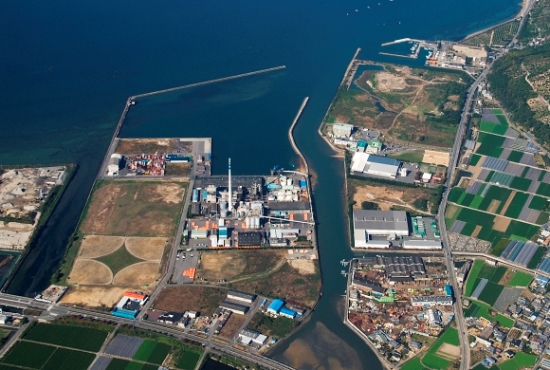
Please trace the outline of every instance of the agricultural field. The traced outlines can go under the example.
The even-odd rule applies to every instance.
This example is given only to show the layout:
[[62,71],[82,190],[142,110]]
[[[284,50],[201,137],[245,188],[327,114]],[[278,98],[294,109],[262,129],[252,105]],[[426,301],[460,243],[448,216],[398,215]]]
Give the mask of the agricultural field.
[[402,365],[400,366],[401,370],[429,370],[423,366],[420,358],[419,357],[415,357]]
[[165,254],[172,240],[179,217],[187,183],[171,181],[114,181],[100,180],[96,185],[85,209],[74,240],[61,271],[68,271],[63,282],[72,285],[60,303],[84,305],[90,307],[110,307],[120,299],[120,290],[138,290],[148,293],[158,282],[162,273]]
[[515,370],[524,368],[528,367],[529,368],[533,367],[536,363],[538,357],[535,355],[530,355],[526,353],[521,352],[517,352],[513,359],[508,360],[498,364],[498,368],[501,370]]
[[469,275],[464,288],[464,295],[469,297],[473,293],[475,282],[481,269],[484,267],[485,263],[483,260],[475,260],[470,270]]
[[[468,86],[465,82],[469,78],[461,73],[441,72],[432,79],[430,71],[400,66],[387,66],[381,70],[363,70],[349,90],[341,90],[335,98],[325,119],[328,134],[332,123],[349,123],[357,127],[379,130],[390,142],[405,143],[414,143],[419,146],[440,147],[452,147],[461,109]],[[385,108],[383,112],[376,106],[376,101]]]
[[38,323],[22,338],[25,340],[39,342],[82,350],[95,352],[100,349],[109,332],[102,330],[89,328],[51,324]]
[[514,19],[513,21],[503,24],[472,37],[462,41],[465,45],[480,46],[503,46],[510,42],[515,35],[519,27],[520,22]]
[[455,328],[449,327],[438,339],[434,344],[427,352],[422,359],[422,364],[427,367],[434,369],[445,369],[455,362],[460,359],[460,343],[457,330]]
[[512,286],[519,286],[526,287],[530,284],[533,279],[533,276],[529,274],[519,271],[517,271],[507,285]]
[[492,309],[492,307],[481,302],[471,301],[470,306],[464,310],[464,317],[482,317],[490,321],[497,321],[501,325],[508,328],[512,328],[514,324],[514,320],[498,313]]

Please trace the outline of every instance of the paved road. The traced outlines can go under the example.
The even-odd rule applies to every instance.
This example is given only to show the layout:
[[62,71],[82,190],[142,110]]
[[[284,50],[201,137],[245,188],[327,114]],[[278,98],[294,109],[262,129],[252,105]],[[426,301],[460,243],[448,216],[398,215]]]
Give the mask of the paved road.
[[267,369],[280,370],[292,370],[293,368],[268,358],[252,353],[245,352],[237,350],[229,345],[215,344],[208,339],[204,339],[191,334],[183,332],[179,329],[152,322],[137,320],[132,320],[115,317],[108,313],[102,313],[84,309],[73,307],[60,306],[56,304],[49,304],[37,301],[31,298],[23,297],[0,293],[0,304],[21,308],[30,308],[44,310],[46,315],[41,317],[43,319],[52,319],[59,316],[70,315],[80,315],[98,319],[107,320],[119,324],[123,324],[172,336],[179,338],[183,338],[204,344],[208,348],[210,352],[226,354],[261,366]]

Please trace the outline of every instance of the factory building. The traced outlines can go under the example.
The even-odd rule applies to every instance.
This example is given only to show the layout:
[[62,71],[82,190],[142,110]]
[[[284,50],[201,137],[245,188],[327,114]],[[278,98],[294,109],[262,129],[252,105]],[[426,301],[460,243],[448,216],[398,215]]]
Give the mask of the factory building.
[[119,172],[120,169],[123,168],[123,156],[119,154],[114,153],[109,160],[107,167],[107,176],[118,176]]
[[249,308],[248,306],[241,305],[236,303],[225,301],[223,301],[220,305],[219,307],[223,308],[237,314],[244,315],[248,312]]
[[260,346],[265,344],[267,340],[267,336],[264,335],[258,332],[248,329],[242,329],[239,334],[238,337],[238,341],[245,345],[253,345]]
[[281,309],[284,305],[284,303],[282,300],[278,299],[274,299],[270,305],[268,306],[267,311],[269,313],[275,314],[275,315],[279,313]]
[[344,123],[340,124],[334,124],[332,125],[332,129],[334,137],[340,139],[344,138],[348,138],[351,136],[354,126],[350,124],[347,124]]
[[255,300],[257,296],[253,294],[248,293],[237,290],[230,290],[228,293],[227,298],[232,300],[239,301],[250,304]]
[[355,247],[366,247],[369,243],[370,235],[383,236],[390,238],[394,238],[398,236],[408,236],[410,232],[408,220],[406,212],[402,211],[382,211],[360,210],[354,210],[353,217],[355,240]]
[[353,155],[350,172],[352,173],[361,174],[361,173],[371,175],[392,179],[396,178],[401,163],[397,160],[390,158],[378,156],[364,152],[357,152]]
[[442,245],[440,240],[429,240],[422,239],[418,240],[405,240],[403,244],[403,249],[430,250],[440,250],[442,249]]
[[115,308],[111,313],[114,316],[130,319],[134,319],[148,299],[148,295],[132,292],[125,292],[123,296]]
[[412,281],[426,278],[426,270],[422,258],[418,256],[399,256],[387,257],[378,256],[358,259],[361,266],[369,266],[376,270],[383,270],[390,283]]
[[430,307],[440,305],[447,306],[451,306],[453,303],[453,298],[450,296],[417,296],[415,297],[411,297],[411,303],[413,307]]
[[236,247],[260,247],[262,244],[262,240],[263,240],[261,232],[235,232],[236,236]]

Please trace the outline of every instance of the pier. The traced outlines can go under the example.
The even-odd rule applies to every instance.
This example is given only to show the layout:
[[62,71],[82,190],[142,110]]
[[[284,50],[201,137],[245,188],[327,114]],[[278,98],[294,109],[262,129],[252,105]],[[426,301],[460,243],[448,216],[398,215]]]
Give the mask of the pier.
[[306,175],[309,176],[309,170],[307,162],[305,158],[297,146],[294,139],[293,135],[293,131],[302,113],[306,106],[309,99],[309,97],[306,97],[302,103],[302,104],[297,113],[292,124],[289,129],[288,135],[291,145],[293,149],[300,158],[302,162],[304,165]]
[[390,42],[382,43],[381,46],[384,47],[396,44],[407,42],[415,42],[420,43],[424,41],[422,40],[415,39],[409,38],[405,38],[396,40]]
[[201,86],[240,78],[281,70],[286,68],[285,64],[281,66],[245,73],[227,77],[200,82],[171,88],[160,90],[142,94],[136,95],[129,98],[132,100],[151,96],[170,92]]
[[346,90],[348,90],[353,80],[353,78],[357,69],[356,61],[359,54],[362,48],[358,48],[355,53],[350,62],[344,74],[343,80],[342,81],[340,85],[344,85],[346,86]]

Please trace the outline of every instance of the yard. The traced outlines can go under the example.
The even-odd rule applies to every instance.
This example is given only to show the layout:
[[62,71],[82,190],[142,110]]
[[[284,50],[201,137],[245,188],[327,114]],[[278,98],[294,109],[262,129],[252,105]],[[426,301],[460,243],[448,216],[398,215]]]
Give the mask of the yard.
[[216,309],[225,298],[227,294],[227,289],[214,288],[203,286],[166,286],[161,292],[153,303],[155,309],[180,312],[187,311],[196,311],[205,316],[209,316],[213,314]]

